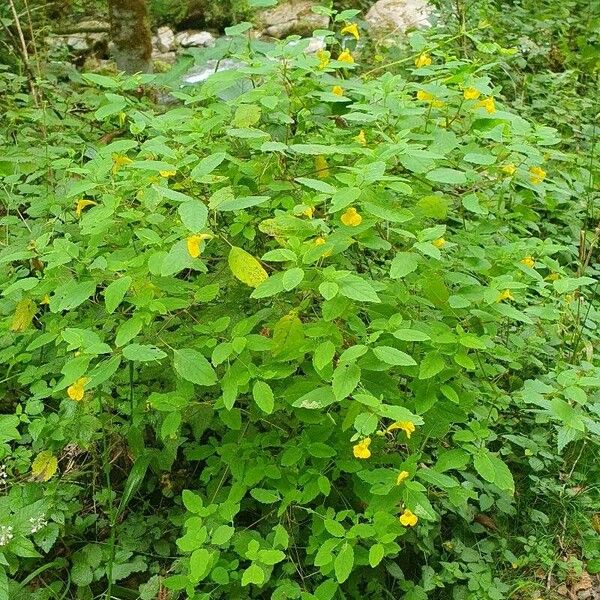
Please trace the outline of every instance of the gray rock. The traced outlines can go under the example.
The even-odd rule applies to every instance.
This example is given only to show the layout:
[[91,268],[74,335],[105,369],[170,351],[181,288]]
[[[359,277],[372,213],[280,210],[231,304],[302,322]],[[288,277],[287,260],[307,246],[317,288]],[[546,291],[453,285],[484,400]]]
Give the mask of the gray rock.
[[195,31],[192,30],[188,31],[184,31],[180,32],[175,35],[175,42],[182,47],[186,48],[189,47],[205,47],[214,45],[215,39],[211,33],[206,31]]
[[322,29],[327,28],[329,20],[327,16],[315,14],[311,9],[314,4],[314,0],[287,0],[275,7],[261,12],[257,16],[257,24],[263,35],[279,38],[283,38],[289,35],[295,34],[305,36],[310,36],[315,29]]
[[100,47],[105,51],[109,40],[109,24],[103,21],[90,20],[83,21],[75,25],[72,30],[74,32],[67,35],[54,37],[52,43],[54,47],[62,45],[67,46],[70,50],[79,54],[86,54]]
[[368,11],[365,18],[373,33],[404,33],[411,28],[424,27],[430,26],[431,8],[425,0],[378,0]]
[[172,51],[176,48],[175,39],[175,35],[172,29],[166,25],[158,28],[155,36],[153,36],[152,41],[153,48],[158,52],[163,53],[167,53]]

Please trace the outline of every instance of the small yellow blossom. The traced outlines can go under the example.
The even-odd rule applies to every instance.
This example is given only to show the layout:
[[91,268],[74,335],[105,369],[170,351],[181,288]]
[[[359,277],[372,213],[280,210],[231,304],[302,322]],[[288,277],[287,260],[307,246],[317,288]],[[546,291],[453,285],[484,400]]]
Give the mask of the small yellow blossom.
[[315,237],[314,243],[316,246],[323,245],[327,242],[326,241],[325,238],[321,237],[317,237],[316,239]]
[[551,272],[545,279],[548,281],[552,281],[550,282],[557,281],[560,277],[561,276],[557,273],[555,272]]
[[307,208],[303,210],[301,214],[308,217],[310,219],[312,219],[314,214],[314,207],[307,207]]
[[403,470],[398,473],[398,475],[396,479],[396,485],[399,485],[410,476],[409,472],[405,470]]
[[355,141],[364,146],[366,146],[367,142],[364,130],[360,130],[359,134],[353,138]]
[[337,60],[348,64],[354,64],[354,59],[352,55],[349,50],[345,50],[338,56]]
[[418,90],[416,94],[417,99],[423,101],[431,102],[434,98],[434,96],[430,93],[424,90]]
[[403,526],[410,527],[414,526],[418,523],[418,518],[410,509],[405,509],[403,513],[399,518],[400,522]]
[[354,23],[347,23],[346,26],[341,29],[341,34],[344,35],[348,34],[349,35],[353,36],[356,40],[360,40],[360,36],[358,28],[356,24]]
[[529,169],[530,177],[531,182],[536,185],[544,181],[547,174],[540,166],[534,166]]
[[341,86],[337,85],[336,85],[332,87],[332,93],[337,96],[343,96],[344,94],[344,90]]
[[188,237],[186,241],[187,248],[188,252],[192,258],[198,258],[201,253],[201,243],[204,241],[213,237],[211,234],[195,234]]
[[408,439],[410,439],[411,435],[416,429],[414,423],[410,421],[396,421],[389,426],[386,430],[387,433],[390,433],[396,430],[401,430],[405,432]]
[[121,167],[134,161],[126,156],[117,154],[113,154],[112,157],[113,162],[112,173],[117,173]]
[[447,242],[446,241],[443,237],[432,241],[432,243],[436,248],[440,249],[444,247]]
[[487,113],[492,114],[496,112],[495,102],[493,97],[489,97],[485,99],[478,102],[477,107],[479,108],[483,108],[485,109]]
[[420,68],[428,66],[432,64],[432,58],[428,53],[422,52],[415,60],[415,67]]
[[517,168],[513,163],[507,163],[501,167],[501,171],[509,176],[512,176],[516,172]]
[[43,297],[43,298],[40,303],[42,305],[46,305],[50,304],[50,296],[47,294],[46,293]]
[[75,213],[78,219],[79,218],[80,218],[85,207],[96,205],[98,204],[94,201],[85,199],[81,199],[76,202],[76,204]]
[[322,70],[326,68],[328,65],[330,61],[330,54],[327,50],[321,49],[315,53],[316,58],[320,61],[319,62],[318,68]]
[[160,172],[159,170],[159,175],[164,178],[167,178],[172,177],[176,175],[176,171],[174,170],[161,170]]
[[362,221],[362,217],[354,207],[350,207],[341,215],[341,220],[344,225],[350,227],[355,227],[360,225]]
[[522,259],[521,259],[520,263],[530,268],[533,268],[535,264],[535,259],[531,256],[527,256]]
[[330,173],[328,168],[328,164],[325,156],[321,155],[316,155],[314,161],[315,169],[317,177],[321,179],[325,179],[329,177]]
[[360,442],[353,446],[353,453],[356,458],[364,459],[368,459],[371,455],[371,451],[369,449],[371,442],[371,438],[367,437],[360,441]]
[[478,89],[471,87],[469,87],[464,90],[463,95],[464,99],[467,100],[475,100],[479,98],[480,97],[480,93]]
[[505,300],[509,300],[513,301],[514,299],[509,289],[505,289],[498,295],[497,302],[501,302]]
[[83,399],[85,390],[84,389],[86,384],[89,383],[90,379],[85,377],[81,377],[75,381],[72,385],[67,388],[67,394],[69,398],[76,401],[80,401]]

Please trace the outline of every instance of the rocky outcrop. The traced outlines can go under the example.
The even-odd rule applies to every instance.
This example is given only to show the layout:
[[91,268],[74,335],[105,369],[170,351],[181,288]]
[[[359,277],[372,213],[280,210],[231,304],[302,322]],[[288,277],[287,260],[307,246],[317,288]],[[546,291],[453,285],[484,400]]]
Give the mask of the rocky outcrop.
[[430,26],[431,8],[425,0],[378,0],[369,10],[365,16],[365,20],[370,27],[372,34],[403,33],[410,29]]
[[215,37],[210,32],[204,31],[196,31],[193,30],[189,31],[183,31],[178,33],[174,36],[176,44],[184,48],[193,47],[205,47],[214,45],[215,41]]
[[311,36],[314,30],[328,28],[328,17],[312,12],[312,6],[316,3],[312,0],[286,0],[274,8],[262,11],[257,16],[257,26],[262,35],[278,38],[284,38],[289,35]]

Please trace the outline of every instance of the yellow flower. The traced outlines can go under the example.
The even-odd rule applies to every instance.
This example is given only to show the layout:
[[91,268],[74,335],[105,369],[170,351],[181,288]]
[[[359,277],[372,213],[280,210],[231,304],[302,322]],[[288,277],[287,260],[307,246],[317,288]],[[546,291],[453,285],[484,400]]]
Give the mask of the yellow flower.
[[86,384],[89,383],[90,379],[85,377],[81,377],[70,386],[68,387],[67,392],[68,397],[73,400],[77,401],[81,401],[84,396],[84,389]]
[[344,62],[348,64],[354,64],[354,59],[352,55],[349,50],[345,50],[338,56],[337,60],[341,62]]
[[432,243],[436,248],[440,249],[444,247],[446,243],[446,240],[442,237],[432,241]]
[[113,154],[112,157],[113,162],[112,173],[117,173],[121,167],[134,161],[126,156],[117,154]]
[[168,178],[176,175],[176,171],[174,170],[161,170],[160,172],[159,170],[159,175],[164,178]]
[[431,102],[434,98],[434,96],[430,93],[424,90],[418,90],[416,94],[417,99],[423,101]]
[[415,60],[415,65],[417,68],[421,68],[432,64],[432,58],[429,54],[424,52],[419,55]]
[[368,145],[367,144],[366,136],[365,135],[364,130],[360,130],[359,134],[353,138],[355,141],[364,146]]
[[314,207],[308,207],[304,210],[303,210],[301,214],[308,217],[310,219],[312,219],[314,214]]
[[188,237],[186,241],[187,248],[188,252],[192,258],[198,258],[201,253],[201,243],[204,241],[213,237],[211,234],[195,234]]
[[386,430],[387,433],[391,433],[393,431],[398,430],[402,430],[406,433],[406,437],[410,439],[411,435],[416,429],[414,423],[410,421],[398,421],[391,424]]
[[43,298],[39,304],[46,305],[50,304],[50,296],[47,294],[45,294]]
[[315,237],[314,244],[317,246],[322,245],[326,243],[326,240],[322,237],[317,237],[316,239]]
[[359,40],[360,36],[358,28],[356,24],[354,23],[347,23],[346,26],[341,29],[341,34],[343,35],[347,34],[352,36],[357,40]]
[[476,90],[478,89],[471,87],[469,87],[464,90],[463,95],[464,99],[467,100],[475,100],[479,98],[480,94],[479,90]]
[[326,158],[322,155],[316,155],[314,161],[315,169],[317,177],[321,179],[325,179],[329,177],[329,173],[328,164]]
[[80,218],[85,207],[96,205],[98,204],[95,201],[83,199],[81,199],[76,202],[76,206],[75,213],[78,219],[79,218]]
[[396,485],[400,485],[405,479],[407,479],[410,475],[408,471],[403,470],[398,473],[398,475],[396,481]]
[[399,518],[400,523],[404,526],[409,527],[415,526],[418,522],[418,518],[411,510],[405,509],[403,513]]
[[538,184],[544,181],[547,174],[540,166],[534,166],[529,169],[530,179],[533,184]]
[[535,259],[531,256],[526,256],[519,262],[524,265],[530,268],[533,268],[535,264]]
[[355,227],[360,225],[362,221],[362,217],[354,207],[349,207],[343,214],[341,217],[341,220],[344,225],[350,227]]
[[503,172],[508,175],[511,176],[516,172],[517,168],[513,163],[507,163],[501,167],[502,172]]
[[477,107],[479,108],[483,108],[485,109],[487,113],[492,114],[496,112],[494,97],[489,97],[479,102],[478,101]]
[[560,277],[560,275],[558,273],[554,272],[552,273],[550,273],[545,279],[548,281],[557,281]]
[[316,58],[320,61],[319,62],[318,68],[322,70],[326,68],[328,65],[330,61],[330,54],[327,50],[321,49],[315,53]]
[[371,438],[367,437],[360,441],[360,442],[353,446],[353,453],[356,458],[364,459],[368,459],[371,455],[369,448],[371,442]]
[[497,302],[501,302],[505,300],[514,300],[514,298],[511,293],[510,289],[506,289],[503,291],[498,295]]
[[337,85],[332,87],[332,93],[337,96],[343,96],[344,94],[344,89],[340,86]]

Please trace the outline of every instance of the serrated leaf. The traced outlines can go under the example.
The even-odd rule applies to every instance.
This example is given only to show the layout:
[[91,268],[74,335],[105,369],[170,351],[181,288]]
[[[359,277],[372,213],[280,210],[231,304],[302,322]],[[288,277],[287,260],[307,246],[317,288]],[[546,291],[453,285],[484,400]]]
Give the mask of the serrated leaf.
[[347,542],[336,557],[334,563],[334,571],[338,583],[342,583],[346,581],[351,574],[354,564],[354,551],[352,546]]
[[107,313],[112,314],[123,300],[131,284],[132,280],[131,276],[124,276],[110,283],[105,289],[104,294],[105,306]]
[[182,378],[198,385],[207,386],[214,385],[217,381],[216,373],[206,358],[199,352],[190,348],[183,348],[185,349],[175,350],[173,363],[176,371]]
[[47,481],[51,479],[57,471],[58,465],[58,461],[51,451],[42,451],[37,455],[32,464],[32,473],[33,477],[41,481]]

